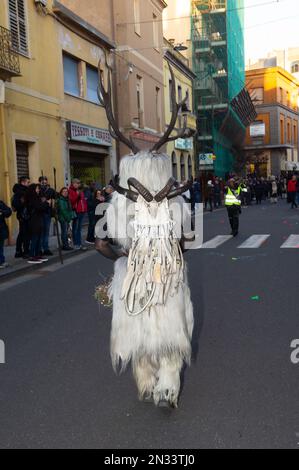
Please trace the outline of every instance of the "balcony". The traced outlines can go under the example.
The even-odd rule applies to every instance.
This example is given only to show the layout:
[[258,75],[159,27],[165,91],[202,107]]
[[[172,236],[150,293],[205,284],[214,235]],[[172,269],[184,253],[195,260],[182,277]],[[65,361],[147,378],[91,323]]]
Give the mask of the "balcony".
[[187,129],[189,129],[194,132],[197,130],[197,120],[196,115],[189,111],[183,111],[182,114],[184,120],[184,124],[185,124]]
[[4,27],[0,26],[0,80],[4,81],[12,77],[20,76],[20,68],[19,57],[17,53],[12,50],[12,43],[11,32]]

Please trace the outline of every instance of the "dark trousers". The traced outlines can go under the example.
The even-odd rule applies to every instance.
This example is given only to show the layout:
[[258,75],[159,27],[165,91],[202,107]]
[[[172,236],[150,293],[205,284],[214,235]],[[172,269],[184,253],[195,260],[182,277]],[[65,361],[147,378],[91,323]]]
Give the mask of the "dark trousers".
[[222,206],[221,205],[221,195],[219,194],[215,194],[214,197],[214,204],[215,208],[218,207]]
[[213,202],[212,197],[209,197],[205,199],[205,211],[207,208],[208,202],[209,204],[211,213],[213,210]]
[[88,212],[88,217],[89,223],[88,228],[87,241],[92,242],[96,241],[95,240],[94,232],[95,230],[95,210]]
[[61,236],[62,246],[63,248],[67,248],[69,247],[68,234],[68,225],[70,225],[66,222],[61,222],[60,220],[61,232]]
[[16,254],[23,254],[28,255],[29,253],[30,236],[29,233],[29,225],[28,221],[20,220],[19,221],[19,233],[16,242]]
[[4,263],[5,263],[4,248],[4,239],[0,237],[0,265]]
[[30,257],[38,257],[40,251],[41,233],[37,234],[33,234],[31,237],[30,248]]
[[73,242],[76,247],[81,247],[82,243],[81,235],[83,218],[84,218],[84,213],[78,213],[76,218],[74,220],[73,218],[72,227]]
[[289,199],[291,204],[291,208],[298,207],[296,203],[296,197],[297,193],[295,192],[289,192]]
[[233,206],[227,206],[227,209],[229,220],[233,235],[235,235],[238,233],[239,227],[239,218],[240,210],[239,206],[235,205],[231,205]]
[[256,204],[261,204],[262,200],[262,194],[258,193],[256,195]]

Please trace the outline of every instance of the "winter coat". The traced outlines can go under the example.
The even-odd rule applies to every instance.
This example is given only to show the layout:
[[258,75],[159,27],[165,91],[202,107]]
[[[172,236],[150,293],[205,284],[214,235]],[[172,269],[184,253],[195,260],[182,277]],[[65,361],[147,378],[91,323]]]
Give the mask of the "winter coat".
[[58,219],[60,222],[64,222],[68,223],[72,220],[73,216],[73,211],[71,203],[68,197],[63,197],[61,194],[58,198],[57,203],[57,211]]
[[76,189],[75,189],[72,184],[69,189],[69,197],[72,207],[72,208],[77,214],[82,213],[86,213],[87,211],[87,202],[85,198],[85,196],[83,192]]
[[49,204],[46,201],[42,203],[41,197],[37,195],[33,198],[32,198],[27,202],[26,206],[30,216],[29,223],[28,221],[30,235],[39,235],[42,233],[43,225],[43,218],[44,214],[48,212],[49,208]]
[[278,186],[276,182],[277,181],[273,181],[271,184],[271,195],[277,195],[278,190]]
[[201,192],[200,183],[197,181],[196,180],[193,184],[194,195],[194,199],[195,203],[200,203],[201,201]]
[[288,183],[288,192],[296,192],[297,190],[297,181],[290,180]]
[[13,188],[13,192],[14,194],[11,201],[12,207],[14,211],[16,211],[17,216],[18,220],[24,220],[24,214],[25,202],[26,194],[28,190],[28,187],[21,184],[15,184]]
[[6,218],[8,218],[11,216],[12,212],[10,208],[2,201],[0,201],[0,239],[3,240],[7,239],[9,235],[7,223],[6,225]]
[[[46,198],[46,200],[50,200],[50,199],[54,200],[57,198],[57,194],[55,190],[48,185],[43,186],[43,184],[41,187],[40,196]],[[49,204],[47,211],[46,210],[47,215],[51,216],[53,211],[52,210],[50,205]]]

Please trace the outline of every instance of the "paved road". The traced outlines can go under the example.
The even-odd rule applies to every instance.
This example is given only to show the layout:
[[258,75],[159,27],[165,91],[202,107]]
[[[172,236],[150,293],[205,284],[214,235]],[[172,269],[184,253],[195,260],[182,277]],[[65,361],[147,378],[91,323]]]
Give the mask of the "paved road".
[[[0,286],[0,336],[6,344],[6,364],[0,366],[0,448],[147,448],[297,448],[299,439],[299,366],[290,362],[290,341],[299,337],[298,280],[299,250],[281,247],[291,235],[299,234],[299,211],[291,211],[284,202],[277,207],[268,206],[244,208],[241,223],[241,233],[237,239],[230,239],[216,248],[208,248],[188,253],[192,294],[195,307],[194,360],[191,368],[185,371],[184,385],[178,410],[157,409],[151,405],[138,402],[130,372],[121,377],[115,376],[110,365],[109,348],[110,311],[98,307],[93,298],[94,287],[102,276],[110,273],[112,267],[108,261],[92,253],[69,260],[64,268],[53,265]],[[204,215],[204,241],[229,233],[225,211]],[[249,242],[255,246],[264,241],[259,248],[237,248],[253,235],[271,235]]]

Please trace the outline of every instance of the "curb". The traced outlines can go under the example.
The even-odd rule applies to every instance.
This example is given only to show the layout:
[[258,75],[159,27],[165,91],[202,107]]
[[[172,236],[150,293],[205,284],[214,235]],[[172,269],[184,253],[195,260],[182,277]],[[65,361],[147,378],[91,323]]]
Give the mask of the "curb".
[[[48,262],[42,264],[30,265],[24,260],[25,265],[22,265],[16,269],[8,272],[4,270],[0,274],[0,283],[16,278],[36,270],[41,269],[41,266],[45,267],[51,265],[55,263],[60,262],[60,260],[58,252],[55,252],[54,256],[49,257]],[[76,250],[69,252],[63,253],[63,260],[67,260],[76,256],[95,250],[94,248],[87,248],[87,251]]]

